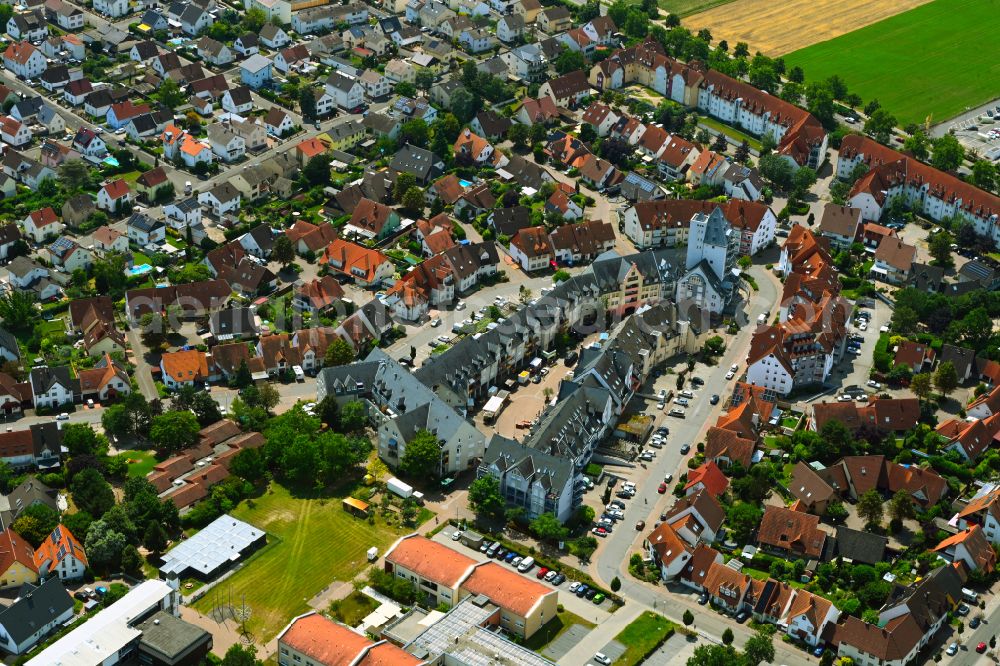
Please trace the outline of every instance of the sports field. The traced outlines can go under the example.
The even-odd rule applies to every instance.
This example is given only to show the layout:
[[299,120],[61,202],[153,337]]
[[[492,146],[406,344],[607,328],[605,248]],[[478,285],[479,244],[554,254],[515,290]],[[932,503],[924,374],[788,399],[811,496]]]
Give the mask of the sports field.
[[[781,0],[735,0],[689,16],[683,20],[683,25],[695,31],[708,27],[715,43],[725,38],[731,46],[741,41],[748,42],[752,54],[757,51],[772,56],[779,56],[856,30],[922,4],[929,0]],[[697,0],[661,0],[660,6],[697,4]],[[980,0],[985,4],[993,5],[995,0]],[[706,5],[711,3],[701,0],[700,4]]]
[[[208,617],[219,615],[230,602],[235,609],[240,609],[244,598],[251,614],[246,624],[257,645],[270,641],[295,615],[309,610],[307,602],[334,581],[349,581],[367,569],[366,550],[374,545],[380,554],[400,536],[414,530],[385,526],[380,518],[374,526],[345,512],[338,498],[317,499],[293,497],[285,487],[272,482],[268,492],[256,499],[243,502],[230,514],[268,532],[268,545],[252,557],[243,568],[211,590],[194,604],[195,608]],[[229,625],[233,626],[232,616],[226,612]]]
[[995,36],[1000,25],[1000,0],[935,0],[927,4],[834,39],[785,55],[786,64],[802,66],[807,81],[821,79],[836,74],[842,77],[851,92],[859,94],[866,102],[875,98],[903,124],[911,122],[921,123],[932,113],[932,125],[1000,96],[1000,43]]

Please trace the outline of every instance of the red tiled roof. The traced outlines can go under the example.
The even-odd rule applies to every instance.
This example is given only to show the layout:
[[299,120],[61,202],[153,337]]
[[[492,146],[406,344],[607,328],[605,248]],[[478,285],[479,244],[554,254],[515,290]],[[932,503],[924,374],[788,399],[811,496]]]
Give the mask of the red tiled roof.
[[484,562],[476,567],[470,576],[462,582],[462,588],[473,595],[485,595],[499,607],[522,617],[527,617],[543,598],[551,594],[556,594],[555,590],[545,586],[528,577],[501,566],[495,562]]
[[403,568],[425,579],[450,588],[456,588],[476,561],[448,547],[421,536],[403,537],[385,556],[386,562]]

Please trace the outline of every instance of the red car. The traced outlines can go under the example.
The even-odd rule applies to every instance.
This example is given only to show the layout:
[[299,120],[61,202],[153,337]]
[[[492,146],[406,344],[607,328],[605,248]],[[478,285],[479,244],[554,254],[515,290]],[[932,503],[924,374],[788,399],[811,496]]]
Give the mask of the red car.
[[976,652],[982,654],[986,652],[987,648],[987,644],[985,642],[981,642],[977,645],[976,650]]
[[660,494],[665,494],[667,487],[666,483],[661,482],[658,487],[657,492]]
[[549,571],[548,569],[543,567],[543,568],[539,569],[537,573],[536,574],[536,578],[538,579],[542,579]]

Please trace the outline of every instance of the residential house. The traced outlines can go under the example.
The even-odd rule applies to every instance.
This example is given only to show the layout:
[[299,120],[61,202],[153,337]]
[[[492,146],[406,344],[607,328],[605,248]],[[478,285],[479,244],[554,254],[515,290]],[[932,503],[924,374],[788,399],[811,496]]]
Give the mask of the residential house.
[[31,369],[29,378],[31,385],[33,402],[36,408],[42,407],[54,409],[66,404],[71,404],[79,398],[80,392],[80,381],[71,377],[69,368],[65,366],[37,366]]
[[72,226],[80,226],[96,209],[94,201],[89,195],[84,194],[80,194],[67,199],[62,208],[62,218],[64,222]]
[[211,189],[198,195],[198,201],[203,207],[207,207],[216,218],[220,218],[225,215],[237,212],[240,208],[241,204],[241,193],[231,183],[223,182]]
[[210,63],[217,66],[223,66],[232,62],[234,58],[231,50],[224,44],[208,36],[202,36],[195,44],[198,56]]
[[61,234],[65,228],[64,224],[60,222],[54,210],[50,206],[30,213],[22,220],[22,225],[25,235],[32,239],[35,243],[43,243],[47,240]]
[[292,307],[298,311],[310,313],[313,317],[323,315],[339,306],[345,297],[345,292],[336,279],[331,276],[327,275],[302,284],[295,289],[292,301]]
[[[79,370],[79,377],[81,389],[81,396],[83,400],[92,399],[96,402],[103,403],[114,400],[118,397],[127,395],[131,393],[131,384],[129,376],[124,368],[113,360],[108,352],[104,352],[101,358],[93,369]],[[118,351],[124,352],[124,348]]]
[[260,41],[263,45],[272,50],[278,50],[285,47],[291,40],[285,31],[279,26],[268,23],[264,25],[259,34]]
[[555,256],[551,241],[544,227],[529,227],[518,231],[511,239],[509,250],[510,255],[521,267],[526,272],[541,270],[548,267],[554,263]]
[[59,238],[46,248],[51,261],[52,265],[64,272],[72,274],[75,270],[80,269],[86,271],[92,264],[92,253],[70,238],[64,236]]
[[234,40],[233,49],[238,53],[245,58],[255,54],[259,53],[259,41],[257,33],[247,32]]
[[832,246],[842,250],[848,249],[858,238],[863,222],[861,209],[829,203],[825,205],[819,227],[820,235],[825,238],[829,238]]
[[[548,97],[558,106],[569,108],[574,108],[585,97],[591,95],[591,88],[586,76],[582,71],[578,70],[547,81],[539,88],[539,95]],[[564,7],[559,6],[552,9],[560,9],[567,12]]]
[[119,18],[126,15],[131,11],[129,3],[125,0],[94,0],[92,7],[96,12],[112,18]]
[[[257,90],[269,84],[272,79],[271,69],[272,65],[271,60],[266,57],[259,54],[255,54],[244,60],[240,65],[240,82],[244,85]],[[261,41],[266,44],[263,36],[269,26],[265,26],[261,34]],[[279,32],[281,28],[276,28]]]
[[870,277],[890,284],[901,285],[908,281],[916,254],[916,248],[904,242],[898,238],[888,238],[879,244],[875,252],[873,265],[870,270]]
[[142,213],[133,213],[127,221],[126,226],[129,240],[140,247],[146,247],[150,245],[157,245],[165,242],[166,230],[166,226],[162,221],[153,219]]
[[192,386],[198,383],[207,383],[217,379],[215,366],[209,366],[208,359],[205,353],[197,350],[187,350],[166,353],[162,354],[160,364],[161,380],[168,389],[174,390],[182,386]]
[[28,41],[14,42],[3,52],[4,67],[22,79],[30,79],[40,76],[48,67],[47,58],[33,45]]
[[362,287],[375,288],[391,277],[395,269],[387,257],[379,251],[371,249],[340,239],[335,239],[324,250],[321,261],[326,264],[335,272],[351,278]]
[[21,147],[31,143],[33,137],[32,132],[28,124],[21,122],[10,116],[0,116],[0,138],[5,143],[11,146],[17,147]]
[[817,516],[777,506],[767,505],[758,530],[757,539],[761,546],[781,555],[793,558],[817,559],[822,555],[827,533],[818,527],[819,520]]
[[106,182],[98,191],[97,200],[97,208],[107,211],[113,214],[123,212],[125,206],[130,204],[132,199],[132,195],[127,182],[121,179]]
[[170,192],[173,188],[172,183],[168,180],[164,167],[156,167],[140,175],[136,182],[136,191],[138,196],[148,203],[159,202],[161,192]]

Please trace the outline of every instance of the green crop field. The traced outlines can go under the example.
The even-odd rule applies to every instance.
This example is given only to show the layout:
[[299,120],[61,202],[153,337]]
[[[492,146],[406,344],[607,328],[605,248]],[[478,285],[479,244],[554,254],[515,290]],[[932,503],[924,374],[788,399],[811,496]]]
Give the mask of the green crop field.
[[349,581],[367,569],[366,550],[375,545],[381,553],[399,537],[414,530],[385,526],[380,518],[374,526],[344,511],[339,498],[294,497],[287,488],[273,482],[267,492],[259,498],[243,502],[230,514],[268,532],[268,545],[249,560],[244,567],[196,601],[193,607],[211,618],[220,613],[219,608],[230,604],[239,610],[244,599],[251,612],[247,627],[259,644],[270,640],[296,615],[309,610],[308,601],[335,581]]
[[833,39],[787,54],[784,58],[787,66],[799,65],[804,70],[807,82],[823,79],[835,74],[841,76],[851,92],[859,94],[865,102],[875,98],[903,125],[911,122],[922,123],[931,114],[933,125],[1000,96],[1000,43],[995,36],[1000,21],[1000,0],[935,0],[929,3]]
[[734,0],[659,0],[658,4],[660,8],[670,13],[675,14],[681,17],[685,17],[732,2]]

